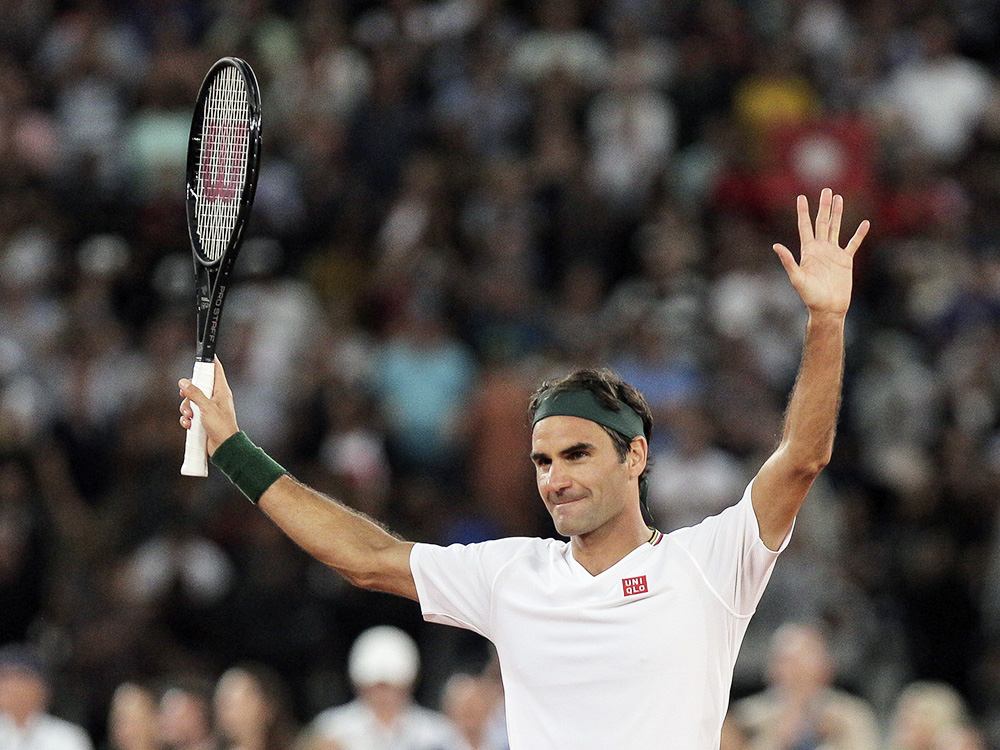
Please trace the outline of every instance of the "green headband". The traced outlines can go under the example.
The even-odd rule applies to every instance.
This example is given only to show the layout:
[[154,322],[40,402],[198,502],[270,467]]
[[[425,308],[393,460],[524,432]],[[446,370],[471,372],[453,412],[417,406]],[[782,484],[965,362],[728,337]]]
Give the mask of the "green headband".
[[549,390],[542,394],[532,423],[532,427],[542,419],[552,416],[574,416],[589,420],[620,433],[629,440],[645,435],[642,419],[636,411],[622,401],[616,401],[620,408],[616,411],[603,405],[592,391],[587,389],[578,389],[553,393]]
[[[551,416],[574,416],[589,420],[617,432],[630,441],[636,437],[645,435],[643,420],[635,410],[620,400],[615,401],[620,406],[617,411],[604,406],[589,388],[556,392],[546,391],[541,395],[532,423],[532,427],[541,420]],[[647,502],[648,488],[647,476],[643,475],[639,480],[640,502],[645,507]]]

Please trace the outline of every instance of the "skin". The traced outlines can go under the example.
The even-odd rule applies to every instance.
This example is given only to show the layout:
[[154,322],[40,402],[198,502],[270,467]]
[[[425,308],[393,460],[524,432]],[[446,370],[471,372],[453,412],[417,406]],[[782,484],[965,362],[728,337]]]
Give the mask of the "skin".
[[620,461],[610,437],[602,427],[591,421],[574,416],[553,416],[538,421],[532,432],[532,460],[535,466],[539,493],[559,533],[570,538],[573,555],[587,570],[596,575],[611,566],[648,539],[651,533],[640,514],[638,479],[646,465],[649,446],[643,437],[633,439],[625,461]]
[[[823,189],[814,223],[805,196],[797,198],[797,220],[801,247],[798,261],[787,247],[776,243],[774,250],[809,313],[800,372],[787,409],[781,442],[754,479],[751,498],[764,544],[778,550],[818,473],[830,460],[841,391],[844,351],[844,325],[852,290],[853,259],[870,226],[865,220],[844,248],[839,243],[843,198]],[[650,538],[639,509],[638,478],[649,454],[645,439],[634,439],[624,462],[619,462],[609,438],[597,424],[579,418],[555,416],[538,421],[532,432],[532,453],[539,493],[558,530],[569,537],[574,558],[594,575],[601,573]],[[416,588],[408,565],[412,544],[400,540],[363,515],[285,476],[273,484],[260,499],[259,506],[301,547],[360,587],[394,593],[417,600]],[[210,454],[238,429],[233,400],[221,363],[216,360],[216,390],[210,399],[186,379],[180,380],[181,425],[189,429],[193,403],[201,409]]]
[[760,530],[760,538],[770,549],[777,549],[790,531],[794,519],[815,479],[831,458],[837,417],[840,403],[844,355],[844,326],[853,288],[853,259],[870,227],[869,221],[863,221],[845,247],[840,247],[839,238],[843,213],[843,198],[824,188],[821,195],[815,223],[811,223],[807,198],[799,196],[797,202],[798,231],[801,247],[798,263],[787,247],[778,243],[773,246],[793,286],[806,305],[809,315],[799,374],[786,411],[783,433],[778,447],[760,469],[753,483],[752,501]]
[[50,692],[46,682],[33,672],[18,668],[5,668],[0,671],[0,712],[7,714],[17,726],[25,726],[31,718],[45,712],[48,703]]

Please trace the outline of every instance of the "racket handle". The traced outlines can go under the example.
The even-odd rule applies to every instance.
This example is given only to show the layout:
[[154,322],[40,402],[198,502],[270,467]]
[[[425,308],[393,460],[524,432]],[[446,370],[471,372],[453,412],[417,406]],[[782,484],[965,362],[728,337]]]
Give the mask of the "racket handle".
[[[184,459],[181,469],[181,474],[187,476],[199,476],[204,477],[208,475],[207,436],[202,423],[200,410],[198,406],[191,402],[191,406],[193,414],[190,427],[186,436]],[[214,391],[215,367],[214,362],[195,361],[191,382],[196,386],[207,396],[211,397]]]

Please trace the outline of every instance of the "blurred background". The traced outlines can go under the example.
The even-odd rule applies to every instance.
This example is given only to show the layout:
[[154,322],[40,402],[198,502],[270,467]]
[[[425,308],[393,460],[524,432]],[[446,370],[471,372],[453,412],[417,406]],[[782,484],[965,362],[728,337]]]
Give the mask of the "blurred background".
[[299,478],[382,521],[408,539],[443,543],[554,533],[535,491],[528,453],[527,397],[541,380],[583,365],[609,365],[645,393],[655,413],[651,509],[664,532],[699,520],[735,501],[777,440],[804,333],[804,311],[770,245],[796,246],[794,196],[830,186],[846,197],[845,237],[866,217],[874,227],[857,261],[843,406],[834,460],[812,493],[747,635],[735,676],[734,699],[765,687],[775,628],[791,620],[819,623],[828,640],[838,687],[867,702],[886,727],[903,689],[914,681],[944,682],[960,694],[986,743],[1000,740],[1000,361],[1000,2],[996,0],[618,0],[391,0],[216,0],[8,0],[0,4],[0,643],[34,643],[56,671],[51,710],[104,742],[110,697],[122,682],[195,672],[211,680],[242,659],[266,663],[285,681],[299,722],[352,697],[345,662],[353,639],[370,625],[393,624],[416,638],[423,662],[417,698],[435,708],[449,675],[490,665],[487,645],[468,633],[422,624],[416,604],[352,589],[296,548],[215,471],[207,481],[182,478],[176,380],[190,375],[194,352],[193,275],[183,200],[187,131],[200,80],[217,57],[237,55],[253,64],[263,91],[264,145],[255,209],[223,320],[219,352],[234,390],[241,427]]

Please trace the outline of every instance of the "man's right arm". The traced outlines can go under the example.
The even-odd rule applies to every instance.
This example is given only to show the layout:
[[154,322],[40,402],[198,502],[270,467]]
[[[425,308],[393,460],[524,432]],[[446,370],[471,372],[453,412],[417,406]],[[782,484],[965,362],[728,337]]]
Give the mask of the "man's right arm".
[[[409,557],[413,544],[400,540],[368,517],[302,484],[286,474],[281,476],[260,495],[258,505],[300,547],[359,587],[397,594],[417,601],[417,592],[409,564]],[[221,364],[216,358],[214,393],[210,399],[187,379],[179,381],[180,393],[184,398],[180,407],[182,428],[190,429],[193,412],[192,403],[198,407],[206,434],[208,453],[213,456],[219,446],[239,431],[232,394]]]
[[401,595],[416,601],[417,592],[409,564],[409,557],[413,544],[399,539],[366,516],[300,483],[287,474],[278,479],[260,498],[259,506],[288,536],[313,557],[338,572],[354,585],[364,588]]

